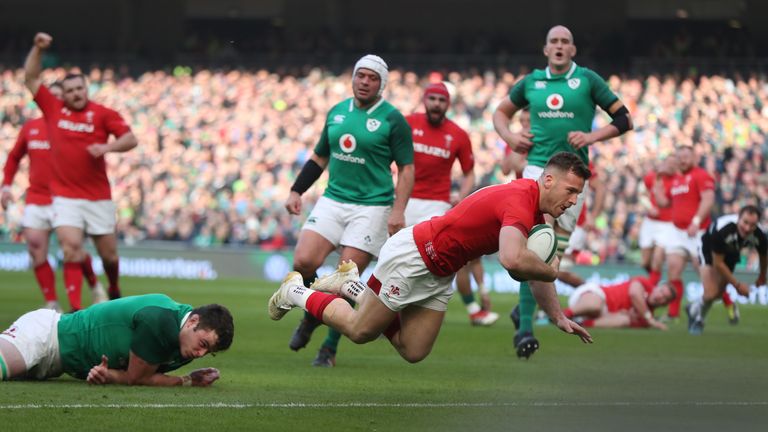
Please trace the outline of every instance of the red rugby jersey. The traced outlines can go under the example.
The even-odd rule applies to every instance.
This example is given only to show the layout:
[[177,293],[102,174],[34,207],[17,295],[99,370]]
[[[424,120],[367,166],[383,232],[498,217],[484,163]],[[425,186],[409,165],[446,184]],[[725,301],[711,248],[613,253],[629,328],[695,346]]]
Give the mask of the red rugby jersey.
[[415,198],[450,202],[451,172],[454,161],[458,158],[463,173],[468,174],[474,167],[474,160],[471,143],[467,133],[451,120],[446,119],[437,127],[430,124],[425,113],[410,114],[406,119],[412,129],[414,149],[415,180],[411,198]]
[[24,123],[13,148],[9,153],[3,170],[4,174],[2,185],[7,186],[11,185],[20,165],[21,161],[25,155],[29,155],[29,186],[26,192],[25,203],[39,205],[50,205],[52,201],[50,186],[51,173],[50,162],[50,145],[45,123],[43,118],[35,118]]
[[74,111],[66,107],[63,102],[51,94],[45,86],[41,85],[34,99],[44,114],[51,145],[51,164],[52,168],[51,189],[52,195],[78,199],[97,200],[111,199],[110,186],[106,170],[106,163],[104,157],[95,158],[86,150],[89,145],[107,143],[110,135],[118,138],[126,133],[130,132],[130,128],[119,114],[113,110],[91,101],[81,110]]

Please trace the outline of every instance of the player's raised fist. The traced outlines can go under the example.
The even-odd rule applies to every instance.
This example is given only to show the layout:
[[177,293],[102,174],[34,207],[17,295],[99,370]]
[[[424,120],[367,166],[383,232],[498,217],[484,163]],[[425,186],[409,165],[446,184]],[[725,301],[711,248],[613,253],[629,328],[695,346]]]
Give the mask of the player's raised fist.
[[45,49],[49,48],[52,42],[53,38],[47,33],[40,32],[35,35],[34,40],[34,45],[40,49]]

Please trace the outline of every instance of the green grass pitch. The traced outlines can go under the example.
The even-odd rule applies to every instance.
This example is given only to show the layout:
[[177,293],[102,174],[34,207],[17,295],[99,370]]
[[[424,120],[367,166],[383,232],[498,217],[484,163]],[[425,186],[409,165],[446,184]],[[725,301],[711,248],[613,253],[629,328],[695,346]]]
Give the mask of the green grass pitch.
[[[123,278],[125,294],[164,292],[178,301],[197,305],[216,302],[229,306],[235,316],[236,332],[234,344],[228,352],[198,360],[185,370],[206,366],[219,367],[223,377],[210,388],[161,388],[97,387],[66,377],[46,382],[0,382],[0,431],[35,430],[152,430],[359,431],[605,431],[763,431],[768,423],[768,308],[742,306],[742,323],[736,327],[728,325],[722,304],[713,306],[703,337],[688,336],[684,321],[674,324],[668,333],[646,330],[594,330],[595,344],[588,346],[548,325],[535,328],[543,347],[528,362],[516,359],[512,345],[513,326],[506,316],[516,300],[512,295],[494,295],[494,309],[503,316],[493,328],[471,328],[460,301],[454,297],[433,353],[423,362],[411,366],[399,357],[384,339],[359,347],[343,339],[336,369],[313,368],[309,365],[326,332],[318,331],[308,348],[297,353],[288,350],[287,341],[301,314],[294,310],[281,322],[269,321],[265,306],[276,285],[263,282],[235,280],[193,281]],[[0,327],[5,328],[18,316],[43,304],[31,273],[0,273]]]

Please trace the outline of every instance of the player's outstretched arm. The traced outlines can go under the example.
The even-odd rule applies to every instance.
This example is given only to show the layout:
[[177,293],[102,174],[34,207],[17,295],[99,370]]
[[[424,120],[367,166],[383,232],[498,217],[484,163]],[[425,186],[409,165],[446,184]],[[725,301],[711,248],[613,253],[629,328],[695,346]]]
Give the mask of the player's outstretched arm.
[[112,384],[158,386],[178,386],[182,385],[203,386],[209,386],[220,377],[219,372],[216,368],[205,368],[196,370],[186,376],[181,377],[162,374],[157,372],[158,366],[148,363],[131,351],[129,358],[128,370],[108,369],[108,357],[103,354],[101,363],[90,370],[87,379],[88,384],[101,385]]
[[552,320],[558,328],[567,333],[579,336],[584,343],[591,343],[594,341],[588,331],[573,321],[565,317],[560,306],[558,297],[553,284],[530,284],[531,290],[538,304]]
[[25,81],[25,85],[33,95],[36,95],[42,82],[40,75],[42,70],[42,52],[50,47],[52,41],[52,37],[45,33],[37,33],[33,40],[33,45],[24,63]]
[[630,302],[637,317],[641,317],[650,326],[662,330],[667,330],[667,326],[663,323],[658,321],[654,318],[653,313],[648,306],[646,299],[645,291],[641,282],[635,280],[630,284],[629,291]]

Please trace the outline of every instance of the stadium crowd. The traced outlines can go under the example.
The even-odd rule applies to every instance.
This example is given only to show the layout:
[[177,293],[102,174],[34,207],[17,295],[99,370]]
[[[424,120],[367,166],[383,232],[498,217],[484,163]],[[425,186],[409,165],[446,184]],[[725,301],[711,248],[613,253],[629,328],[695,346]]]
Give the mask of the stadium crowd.
[[[117,70],[93,68],[87,72],[92,99],[121,111],[139,139],[138,148],[117,158],[107,156],[118,215],[119,238],[130,244],[147,239],[182,241],[197,247],[221,245],[279,248],[294,246],[302,220],[291,218],[282,206],[295,176],[310,154],[324,124],[324,114],[332,105],[348,96],[351,79],[349,72],[338,75],[319,69],[307,69],[306,73],[281,75],[264,70],[194,70],[179,67],[171,71],[153,71],[133,76]],[[717,180],[716,214],[736,212],[744,203],[768,204],[768,176],[765,159],[768,152],[768,82],[764,77],[716,76],[687,77],[652,75],[641,77],[606,77],[611,88],[620,96],[632,114],[635,129],[624,136],[591,147],[597,172],[606,180],[609,190],[606,207],[588,238],[593,261],[622,261],[636,248],[637,232],[644,213],[641,203],[643,175],[678,144],[693,145],[704,168]],[[475,152],[478,187],[506,181],[498,168],[505,146],[493,129],[491,114],[514,82],[522,76],[515,71],[469,71],[418,75],[413,72],[392,70],[385,97],[405,114],[420,110],[421,86],[428,81],[446,80],[456,88],[449,116],[469,132]],[[0,161],[4,161],[24,121],[40,115],[24,88],[22,70],[5,68],[0,76]],[[22,168],[13,185],[15,204],[0,216],[0,239],[18,241],[27,173]],[[64,76],[64,68],[46,70],[44,80],[49,83]],[[305,196],[314,201],[326,186],[322,179]],[[600,113],[595,125],[603,125],[611,119]]]

